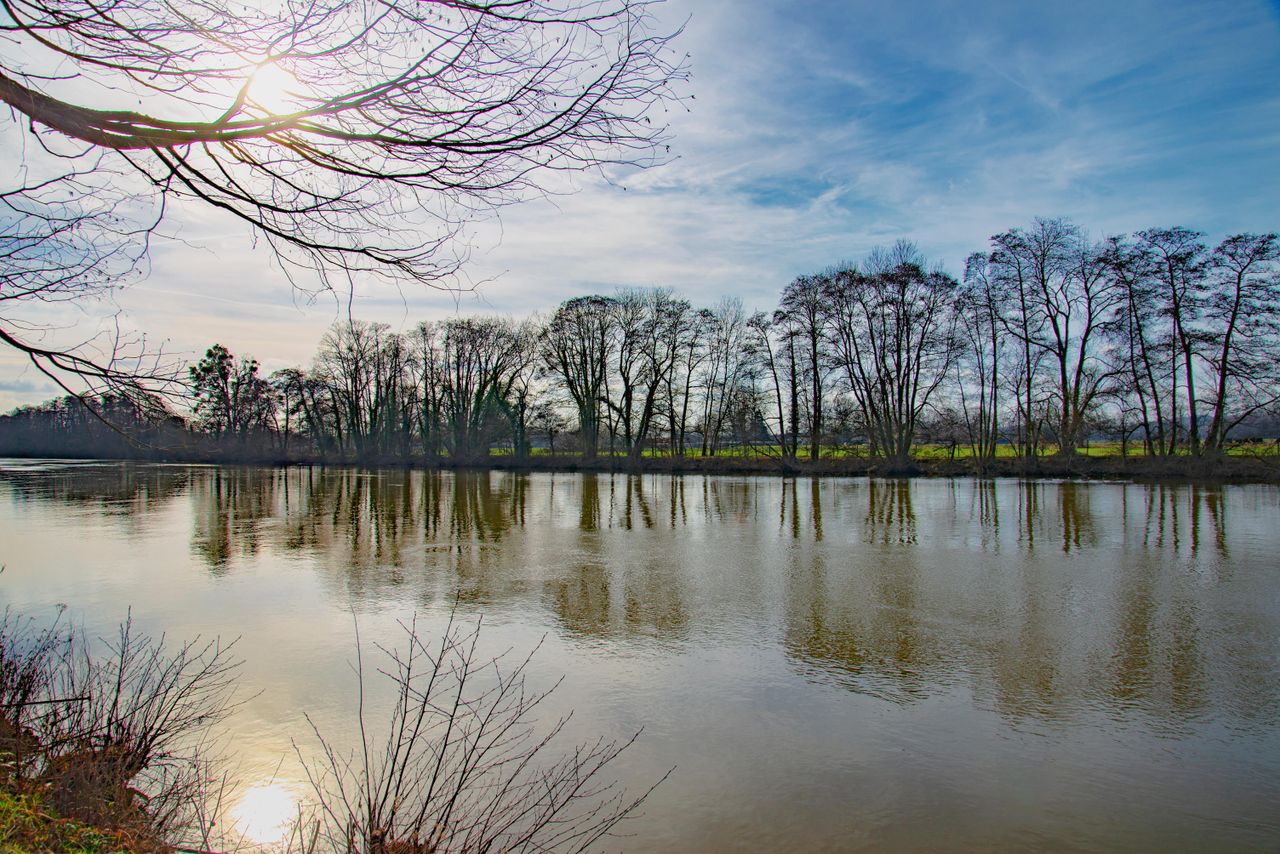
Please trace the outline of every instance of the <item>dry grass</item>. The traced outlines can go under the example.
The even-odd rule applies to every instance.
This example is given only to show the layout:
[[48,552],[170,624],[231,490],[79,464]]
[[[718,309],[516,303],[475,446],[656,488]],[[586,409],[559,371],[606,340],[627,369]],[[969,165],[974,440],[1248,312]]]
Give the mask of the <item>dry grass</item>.
[[[60,623],[39,629],[31,621],[6,613],[0,623],[0,787],[9,803],[8,821],[0,825],[0,836],[26,839],[32,850],[79,850],[79,842],[57,842],[64,831],[132,851],[171,851],[191,822],[206,781],[198,746],[210,726],[229,710],[236,664],[219,642],[192,642],[169,649],[163,641],[141,637],[127,620],[115,638],[96,644]],[[47,835],[49,844],[40,844],[41,833]]]
[[140,839],[121,831],[106,831],[60,817],[43,802],[38,793],[22,794],[0,789],[0,854],[17,854],[21,852],[82,852],[86,854],[106,854],[110,852],[155,850],[146,838]]

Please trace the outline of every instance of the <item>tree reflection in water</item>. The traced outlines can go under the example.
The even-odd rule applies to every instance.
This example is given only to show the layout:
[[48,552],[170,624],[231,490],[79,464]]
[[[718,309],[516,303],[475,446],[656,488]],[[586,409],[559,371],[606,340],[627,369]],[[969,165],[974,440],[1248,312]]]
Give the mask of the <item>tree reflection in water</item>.
[[186,490],[194,474],[201,471],[187,466],[137,465],[91,462],[45,461],[39,460],[25,461],[10,460],[0,468],[0,482],[18,501],[51,503],[65,507],[102,513],[126,522],[131,532],[139,532],[144,528],[148,515],[169,505],[174,498]]
[[[917,590],[919,582],[914,550],[894,547],[917,542],[910,482],[872,480],[859,484],[866,497],[855,527],[841,531],[846,546],[835,549],[798,549],[789,578],[786,650],[812,678],[828,679],[857,691],[897,702],[910,702],[925,698],[948,678],[935,639],[922,623]],[[816,484],[809,490],[807,516],[812,522],[812,543],[822,543],[823,497]],[[801,517],[794,481],[789,492],[793,519]]]
[[11,502],[47,504],[111,521],[131,536],[147,528],[153,515],[189,503],[191,552],[212,575],[234,575],[241,564],[285,555],[306,560],[334,598],[356,607],[392,599],[427,605],[452,598],[494,611],[515,608],[549,623],[574,642],[748,647],[779,655],[805,680],[907,704],[963,690],[1007,718],[1060,722],[1090,711],[1143,716],[1173,729],[1219,708],[1247,721],[1274,721],[1280,704],[1273,645],[1276,615],[1258,595],[1257,567],[1241,566],[1233,555],[1271,505],[1236,486],[1099,484],[978,480],[934,481],[388,471],[12,463],[0,468],[0,496]]

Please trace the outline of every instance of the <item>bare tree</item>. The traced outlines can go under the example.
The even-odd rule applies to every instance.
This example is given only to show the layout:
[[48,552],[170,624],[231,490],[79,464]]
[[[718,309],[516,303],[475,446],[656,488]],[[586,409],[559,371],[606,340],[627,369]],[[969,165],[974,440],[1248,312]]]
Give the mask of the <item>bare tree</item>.
[[1280,328],[1280,249],[1277,234],[1239,234],[1223,240],[1209,257],[1209,292],[1204,311],[1209,351],[1206,361],[1209,367],[1211,420],[1205,439],[1206,446],[1221,453],[1231,429],[1247,417],[1280,399],[1280,371],[1277,335]]
[[606,393],[609,361],[613,345],[614,316],[609,297],[587,296],[568,300],[559,307],[548,324],[543,343],[543,357],[549,369],[560,379],[575,405],[584,455],[592,460],[598,451],[602,399]]
[[304,377],[303,372],[296,368],[286,368],[274,372],[267,378],[278,404],[274,410],[273,429],[281,440],[281,454],[288,461],[290,448],[290,440],[298,431],[299,423],[306,424],[299,418],[304,412],[304,398],[302,392]]
[[947,377],[955,352],[953,299],[959,284],[941,271],[925,272],[925,261],[913,244],[901,242],[891,249],[875,251],[864,266],[868,273],[855,269],[839,270],[829,278],[824,300],[836,347],[835,358],[864,415],[872,439],[871,448],[897,466],[908,465],[920,419],[935,392]]
[[706,311],[695,311],[686,304],[686,308],[672,315],[671,322],[664,332],[670,337],[670,346],[674,354],[672,368],[667,374],[664,386],[664,406],[672,453],[677,456],[685,456],[690,413],[695,392],[694,381],[707,354],[704,340],[707,318]]
[[778,310],[787,316],[789,323],[795,330],[804,346],[807,370],[807,381],[810,393],[808,418],[810,438],[809,447],[810,459],[818,459],[823,429],[823,405],[824,353],[826,318],[826,303],[825,290],[830,279],[828,275],[799,276],[784,288]]
[[662,392],[670,389],[685,350],[685,337],[688,333],[693,312],[688,300],[676,299],[671,289],[655,289],[648,291],[648,308],[652,321],[648,327],[649,333],[643,344],[643,351],[650,380],[640,413],[637,447],[633,451],[633,459],[637,458],[657,418]]
[[[1206,249],[1200,232],[1181,227],[1144,229],[1136,234],[1138,247],[1147,255],[1156,305],[1167,326],[1167,333],[1161,337],[1160,344],[1167,353],[1166,368],[1169,378],[1169,450],[1176,444],[1181,419],[1185,417],[1188,431],[1187,442],[1192,454],[1200,452],[1200,430],[1196,383],[1197,355],[1202,338],[1197,327],[1198,316],[1205,298]],[[1184,415],[1178,409],[1180,372],[1182,376]]]
[[336,324],[322,337],[312,376],[324,387],[316,390],[325,398],[326,405],[316,407],[317,418],[329,415],[328,429],[332,430],[335,448],[363,457],[405,450],[402,440],[409,421],[404,394],[409,363],[407,349],[401,336],[389,333],[387,325],[352,320]]
[[747,345],[747,318],[740,299],[724,298],[715,307],[705,313],[702,326],[705,354],[701,362],[702,413],[700,426],[702,434],[701,455],[714,455],[718,450],[723,432],[731,415],[738,406],[743,384],[750,366],[750,349]]
[[1036,414],[1040,399],[1036,386],[1036,377],[1039,360],[1042,316],[1035,311],[1036,282],[1045,275],[1041,270],[1048,260],[1043,247],[1034,242],[1021,229],[1014,229],[991,237],[992,248],[988,260],[988,274],[1000,290],[1002,301],[1009,307],[999,315],[1006,334],[1011,334],[1018,343],[1021,357],[1016,368],[1017,407],[1019,438],[1018,447],[1023,456],[1033,456],[1039,452],[1040,430]]
[[[974,253],[967,259],[962,286],[956,296],[957,326],[963,349],[956,359],[957,385],[961,409],[974,455],[979,462],[995,458],[1000,438],[1000,393],[1004,376],[1002,369],[1007,358],[1006,341],[1000,317],[1001,307],[996,285],[991,276],[987,256],[982,253]],[[976,400],[970,400],[970,392],[976,384]]]
[[1056,430],[1060,455],[1073,455],[1086,438],[1088,416],[1115,372],[1105,350],[1106,333],[1124,296],[1113,285],[1102,247],[1090,244],[1081,232],[1073,226],[1066,228],[1067,242],[1064,273],[1043,283],[1041,302],[1049,333],[1045,348],[1055,371],[1058,412]]
[[443,360],[441,352],[441,338],[438,326],[428,322],[420,322],[409,335],[410,346],[409,369],[411,375],[406,390],[414,416],[412,424],[421,450],[430,459],[437,458],[443,451],[444,445],[442,436],[444,379],[441,375]]
[[[1040,442],[1037,413],[1043,409],[1063,455],[1074,454],[1083,440],[1087,415],[1113,374],[1104,352],[1107,333],[1124,296],[1116,287],[1101,247],[1091,246],[1078,226],[1062,218],[1036,219],[1030,227],[1014,229],[991,237],[992,251],[980,269],[981,280],[993,284],[1005,309],[995,315],[1021,346],[1018,406],[1022,422],[1024,453],[1035,454]],[[1043,364],[1051,373],[1048,394],[1038,394],[1038,370]]]
[[529,430],[546,395],[546,370],[538,357],[542,334],[542,323],[536,317],[516,324],[513,330],[518,358],[512,372],[508,395],[501,403],[511,425],[513,451],[517,460],[527,460],[531,452]]
[[188,369],[195,398],[195,414],[200,426],[216,435],[232,435],[243,442],[253,430],[265,431],[274,420],[277,403],[272,385],[259,375],[257,361],[251,358],[237,360],[224,346],[215,343],[198,364]]
[[641,457],[653,427],[661,392],[670,388],[673,373],[683,351],[682,340],[691,310],[687,301],[675,299],[670,289],[652,289],[629,288],[620,290],[611,302],[614,318],[613,373],[617,380],[617,395],[610,391],[606,398],[630,460],[634,463]]
[[612,333],[610,379],[606,384],[603,402],[607,408],[611,440],[620,434],[624,448],[629,454],[637,445],[637,395],[644,395],[644,386],[653,386],[648,371],[649,365],[644,356],[644,342],[653,335],[652,322],[644,292],[639,289],[619,289],[609,303],[612,319],[611,329]]
[[[467,251],[455,238],[472,217],[546,186],[550,173],[616,164],[644,167],[666,158],[666,130],[651,117],[685,75],[683,60],[671,54],[671,35],[656,33],[648,0],[343,0],[257,4],[163,0],[13,0],[0,9],[0,95],[11,125],[32,131],[16,185],[0,189],[0,277],[22,283],[12,300],[86,299],[139,268],[156,228],[182,205],[206,206],[243,223],[272,249],[290,275],[309,270],[322,288],[368,276],[451,286]],[[136,367],[44,347],[21,333],[6,306],[0,340],[29,354],[42,370],[85,375],[92,382],[127,377]]]
[[104,298],[137,275],[150,225],[129,222],[130,200],[104,190],[93,176],[74,169],[58,178],[30,177],[17,187],[0,188],[0,342],[25,355],[36,369],[101,416],[94,404],[94,395],[124,396],[145,407],[152,391],[175,392],[177,373],[158,351],[148,354],[144,339],[123,334],[117,324],[69,349],[55,344],[48,324],[39,318],[39,310],[65,303]]
[[523,360],[529,355],[517,324],[497,318],[452,318],[443,322],[440,350],[441,414],[443,418],[445,444],[453,459],[470,462],[488,456],[489,448],[497,430],[507,418],[510,392]]
[[570,422],[563,413],[562,403],[555,394],[555,390],[553,386],[538,397],[529,414],[528,422],[530,427],[546,436],[548,445],[548,453],[555,455],[555,437],[569,428]]
[[792,462],[797,458],[799,450],[801,399],[804,395],[803,370],[801,366],[803,359],[802,330],[794,316],[779,309],[774,311],[771,320],[771,327],[777,338],[776,360],[780,364],[783,380],[780,384],[775,382],[775,388],[779,389],[779,406],[781,407],[781,389],[786,388],[787,400],[786,404],[787,416],[786,421],[780,424],[784,458]]
[[1122,400],[1131,399],[1136,418],[1143,431],[1145,451],[1149,454],[1165,455],[1172,453],[1176,431],[1172,424],[1167,424],[1173,413],[1165,410],[1171,393],[1162,381],[1166,374],[1163,369],[1164,349],[1159,346],[1159,312],[1154,260],[1144,248],[1127,238],[1118,236],[1109,238],[1104,256],[1114,283],[1121,296],[1119,314],[1113,326],[1113,334],[1118,342],[1119,357],[1125,367]]
[[[747,320],[750,354],[761,374],[769,381],[769,395],[773,398],[777,428],[776,437],[783,459],[794,460],[796,452],[794,431],[788,440],[787,421],[784,412],[785,393],[783,379],[786,375],[782,358],[773,339],[774,322],[763,312],[757,312]],[[791,396],[794,401],[794,391]]]

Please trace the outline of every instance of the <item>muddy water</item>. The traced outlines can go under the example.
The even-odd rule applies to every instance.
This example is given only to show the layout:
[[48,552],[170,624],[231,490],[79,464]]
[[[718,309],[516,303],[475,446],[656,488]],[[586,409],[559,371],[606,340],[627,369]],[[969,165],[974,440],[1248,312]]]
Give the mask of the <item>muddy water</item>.
[[0,600],[28,614],[52,615],[61,605],[93,631],[105,633],[130,610],[142,629],[175,637],[239,637],[242,706],[227,723],[223,743],[239,784],[236,821],[261,838],[306,790],[301,762],[313,745],[304,712],[337,744],[353,736],[355,627],[367,648],[402,640],[399,623],[416,615],[421,632],[437,631],[453,606],[466,621],[482,618],[485,649],[525,652],[540,643],[529,677],[542,688],[563,679],[542,712],[551,720],[571,710],[570,740],[644,733],[611,769],[634,792],[675,768],[610,850],[1276,850],[1280,843],[1280,495],[1275,487],[989,481],[477,474],[0,461]]

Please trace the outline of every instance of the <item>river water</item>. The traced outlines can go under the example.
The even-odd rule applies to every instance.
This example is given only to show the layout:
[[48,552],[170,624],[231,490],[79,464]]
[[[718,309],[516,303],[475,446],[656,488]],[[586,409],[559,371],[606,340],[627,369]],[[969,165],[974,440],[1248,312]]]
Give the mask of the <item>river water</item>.
[[452,609],[463,622],[481,619],[484,650],[524,655],[540,643],[528,675],[534,688],[561,682],[540,712],[549,722],[572,710],[568,742],[643,734],[609,770],[635,793],[675,768],[609,850],[709,851],[1278,850],[1280,836],[1280,490],[1275,487],[959,480],[802,479],[645,475],[464,473],[143,465],[0,460],[0,601],[42,619],[62,608],[92,633],[107,634],[126,614],[153,635],[239,638],[241,706],[225,724],[223,742],[239,800],[231,813],[249,836],[265,840],[305,790],[302,761],[316,745],[304,714],[334,743],[354,744],[356,628],[367,659],[404,638],[399,624],[416,616],[420,633],[438,632]]

